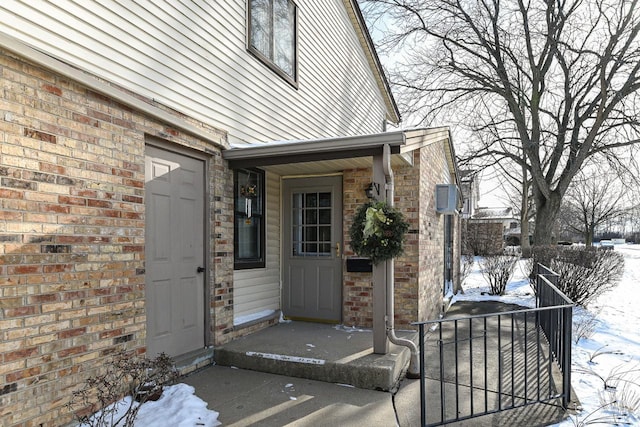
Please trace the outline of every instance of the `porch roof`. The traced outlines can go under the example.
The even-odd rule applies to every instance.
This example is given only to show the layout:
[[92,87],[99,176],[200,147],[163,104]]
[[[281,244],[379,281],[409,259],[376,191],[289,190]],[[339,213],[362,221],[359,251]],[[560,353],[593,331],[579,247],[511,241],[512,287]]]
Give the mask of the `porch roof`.
[[393,164],[412,164],[412,158],[409,153],[422,147],[435,143],[442,143],[445,150],[450,171],[455,178],[455,182],[459,185],[459,178],[451,136],[448,127],[422,128],[365,135],[290,141],[275,141],[234,146],[222,152],[223,158],[228,160],[231,168],[262,167],[282,175],[320,173],[325,173],[360,167],[372,167],[372,156],[382,153],[383,145],[390,145]]

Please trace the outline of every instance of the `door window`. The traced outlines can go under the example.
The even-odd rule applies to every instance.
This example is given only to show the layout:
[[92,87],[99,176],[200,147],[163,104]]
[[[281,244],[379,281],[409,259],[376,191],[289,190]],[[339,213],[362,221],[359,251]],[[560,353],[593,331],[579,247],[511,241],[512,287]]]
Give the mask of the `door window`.
[[293,193],[292,198],[292,255],[297,256],[316,257],[331,256],[331,242],[332,230],[331,226],[332,210],[332,203],[331,192],[310,192],[308,193]]

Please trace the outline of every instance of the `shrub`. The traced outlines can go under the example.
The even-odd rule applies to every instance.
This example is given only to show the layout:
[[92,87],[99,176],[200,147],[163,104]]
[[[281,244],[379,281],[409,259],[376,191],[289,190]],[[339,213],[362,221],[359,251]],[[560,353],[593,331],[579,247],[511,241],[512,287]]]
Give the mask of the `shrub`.
[[462,256],[461,262],[460,277],[460,282],[463,283],[470,274],[473,267],[475,261],[473,255],[470,254],[466,254]]
[[506,255],[496,255],[494,256],[488,256],[480,260],[482,276],[489,282],[490,288],[490,293],[493,295],[503,295],[507,284],[513,273],[518,257]]
[[493,228],[494,224],[479,224],[469,224],[463,239],[463,243],[464,251],[476,256],[488,256],[497,255],[503,252],[502,239],[502,229],[500,225]]
[[[163,387],[174,382],[178,375],[171,358],[163,353],[154,359],[139,358],[134,355],[123,352],[118,352],[110,359],[97,375],[88,378],[83,386],[74,392],[70,401],[67,406],[75,415],[80,426],[98,427],[109,426],[133,427],[140,406],[145,402],[158,399],[162,393]],[[126,394],[133,398],[118,402]]]
[[572,326],[573,331],[572,335],[574,343],[578,344],[581,339],[590,339],[594,334],[598,325],[598,321],[597,314],[600,312],[593,313],[584,309],[584,311],[578,315],[574,310]]
[[533,257],[529,256],[531,257],[525,258],[521,258],[521,262],[519,264],[520,271],[526,278],[528,274],[530,286],[535,290],[535,285],[533,271],[534,262]]
[[624,271],[624,258],[614,251],[604,251],[593,248],[584,247],[574,248],[545,246],[547,247],[535,247],[533,253],[534,262],[546,265],[559,275],[558,288],[569,298],[579,305],[586,306],[597,297],[614,287]]
[[532,277],[535,270],[535,265],[540,263],[550,268],[551,260],[558,258],[560,256],[560,252],[563,248],[556,246],[534,246],[532,249],[532,257],[531,272],[530,276]]

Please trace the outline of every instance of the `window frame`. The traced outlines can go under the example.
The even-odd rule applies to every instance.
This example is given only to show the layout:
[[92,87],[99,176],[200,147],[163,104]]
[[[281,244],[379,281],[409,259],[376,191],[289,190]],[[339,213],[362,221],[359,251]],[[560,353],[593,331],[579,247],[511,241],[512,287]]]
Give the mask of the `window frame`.
[[[289,84],[298,90],[298,6],[294,0],[286,0],[294,6],[293,21],[293,62],[292,66],[293,70],[293,76],[289,75],[276,64],[275,61],[253,46],[252,41],[252,7],[252,0],[247,0],[246,5],[246,45],[247,51]],[[274,34],[271,34],[270,43],[273,47],[274,39]],[[273,10],[273,0],[268,0],[271,6],[271,10]],[[273,21],[273,12],[270,17]]]
[[[257,168],[240,168],[233,171],[234,196],[233,203],[234,247],[234,270],[239,270],[265,268],[266,264],[266,245],[265,241],[266,235],[266,210],[266,180],[265,171]],[[258,178],[257,187],[259,192],[256,198],[260,204],[260,213],[251,216],[259,218],[259,250],[260,256],[257,258],[248,258],[240,259],[238,255],[239,249],[238,226],[237,220],[239,215],[244,215],[237,203],[239,199],[239,187],[238,176],[240,172],[257,174]]]
[[[292,192],[292,208],[290,212],[292,219],[291,242],[292,252],[290,256],[296,258],[312,258],[324,259],[331,257],[333,252],[332,245],[334,209],[333,197],[331,191],[302,191],[300,192]],[[315,194],[316,200],[314,204],[308,205],[309,196]],[[323,195],[328,195],[328,204],[322,204]],[[316,238],[310,238],[307,233],[312,230]],[[309,245],[315,246],[316,250],[307,250]],[[323,218],[323,213],[328,213],[328,218]],[[299,203],[296,203],[296,197],[300,197]],[[329,239],[322,239],[323,235]]]

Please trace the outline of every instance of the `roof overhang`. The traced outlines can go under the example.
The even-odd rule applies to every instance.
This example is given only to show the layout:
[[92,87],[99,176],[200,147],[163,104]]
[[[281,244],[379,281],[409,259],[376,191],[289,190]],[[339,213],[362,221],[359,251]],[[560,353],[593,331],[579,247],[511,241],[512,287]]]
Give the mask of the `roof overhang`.
[[392,165],[411,164],[412,158],[409,154],[417,149],[433,144],[442,144],[450,171],[456,185],[460,185],[455,155],[449,129],[444,128],[424,128],[365,135],[294,141],[276,141],[235,146],[222,152],[223,157],[232,169],[254,167],[260,167],[281,175],[327,173],[362,167],[371,167],[373,156],[381,154],[385,144],[390,146],[392,157]]
[[397,131],[393,132],[368,135],[296,141],[275,141],[267,143],[258,143],[245,146],[238,146],[223,151],[223,158],[228,160],[231,168],[246,167],[259,167],[295,163],[303,163],[332,160],[369,157],[382,153],[383,145],[389,145],[393,154],[399,154],[401,146],[406,144],[405,132]]

